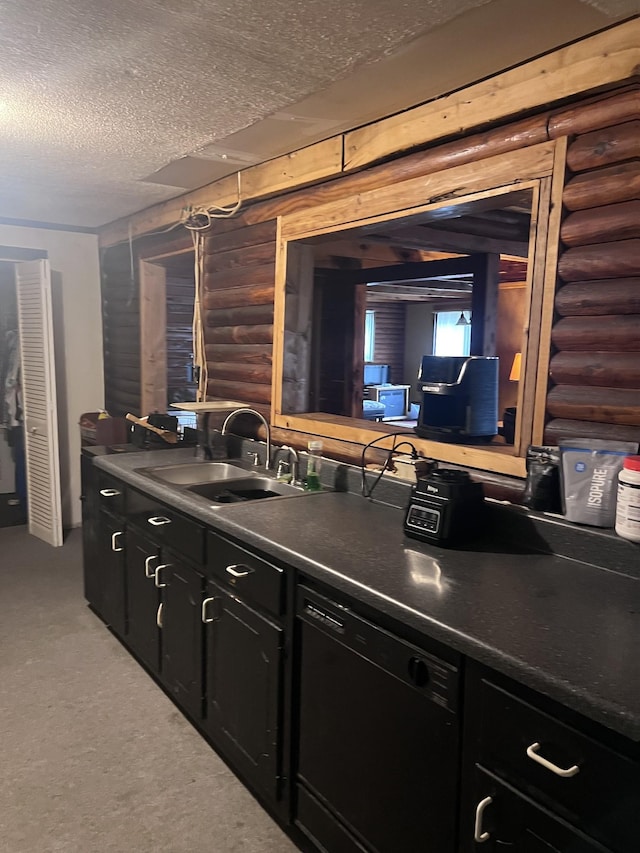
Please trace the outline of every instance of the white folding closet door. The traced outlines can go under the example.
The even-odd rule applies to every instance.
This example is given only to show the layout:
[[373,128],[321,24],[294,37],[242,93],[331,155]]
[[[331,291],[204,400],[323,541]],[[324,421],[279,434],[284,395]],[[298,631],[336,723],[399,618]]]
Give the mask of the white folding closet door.
[[21,356],[22,391],[24,418],[29,532],[53,546],[63,545],[57,412],[50,269],[47,259],[15,264]]

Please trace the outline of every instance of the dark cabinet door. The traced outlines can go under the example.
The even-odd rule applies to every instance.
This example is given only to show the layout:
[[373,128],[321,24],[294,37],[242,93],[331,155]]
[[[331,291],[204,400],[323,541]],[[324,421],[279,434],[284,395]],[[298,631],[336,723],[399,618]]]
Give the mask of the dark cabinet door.
[[123,637],[125,630],[125,571],[124,567],[125,537],[123,520],[101,511],[98,518],[97,533],[97,546],[95,554],[95,573],[92,572],[94,589],[92,593],[95,599],[93,603],[97,612],[116,633]]
[[460,849],[461,853],[501,853],[508,850],[520,853],[610,853],[608,849],[536,805],[519,793],[480,768],[476,768],[472,788],[476,794],[468,798],[464,808]]
[[101,612],[101,597],[102,593],[101,576],[99,561],[99,504],[97,490],[97,480],[92,459],[82,454],[81,459],[82,511],[83,568],[84,590],[85,598],[96,611]]
[[160,666],[160,631],[158,625],[158,613],[160,602],[160,593],[155,583],[155,573],[161,565],[159,547],[134,529],[128,528],[126,536],[126,555],[125,559],[127,596],[127,631],[126,642],[135,653],[154,673],[158,673]]
[[282,689],[283,630],[213,582],[207,582],[203,618],[207,621],[206,668],[206,728],[212,739],[242,774],[274,801],[279,797],[280,732],[279,718]]
[[161,660],[162,680],[179,705],[195,719],[202,718],[203,686],[203,657],[204,627],[201,616],[203,576],[188,565],[179,556],[168,551],[162,551],[162,566],[157,573],[156,580],[162,592],[162,607],[157,620],[161,628]]

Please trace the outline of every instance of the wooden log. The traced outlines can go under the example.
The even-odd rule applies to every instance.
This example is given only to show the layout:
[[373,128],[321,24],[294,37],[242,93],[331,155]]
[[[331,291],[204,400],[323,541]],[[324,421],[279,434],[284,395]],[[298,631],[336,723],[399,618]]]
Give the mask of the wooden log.
[[105,355],[105,361],[111,368],[138,370],[140,365],[139,355],[131,354],[126,354],[110,353]]
[[264,305],[251,305],[240,307],[210,310],[205,310],[205,324],[210,327],[239,326],[248,326],[273,323],[273,313],[274,315],[273,303]]
[[110,319],[115,326],[116,324],[119,329],[127,329],[131,328],[135,329],[139,328],[140,319],[138,314],[123,312],[116,317],[111,315]]
[[547,398],[547,413],[554,418],[581,420],[635,426],[640,426],[640,389],[595,388],[564,385],[557,385],[549,391]]
[[271,263],[257,267],[241,268],[232,271],[213,273],[205,273],[203,277],[203,283],[205,291],[222,290],[243,286],[262,286],[269,285],[273,286],[275,278],[275,264]]
[[608,278],[626,278],[640,275],[640,239],[632,239],[572,248],[562,253],[558,263],[558,274],[563,281],[581,281]]
[[137,380],[128,380],[121,377],[112,377],[109,381],[109,386],[112,393],[117,395],[117,394],[121,393],[140,396],[141,383]]
[[[229,220],[229,224],[222,220],[217,220],[211,232],[205,234],[204,254],[210,254],[245,248],[259,244],[275,242],[277,225],[276,220],[274,219],[243,228],[240,220]],[[233,225],[233,230],[226,230]]]
[[106,406],[111,416],[121,416],[129,412],[134,412],[140,409],[140,394],[125,393],[121,391],[117,392],[113,392],[107,387],[105,399]]
[[115,336],[109,335],[105,335],[104,340],[104,350],[105,358],[114,355],[136,355],[139,364],[140,350],[140,342],[138,336],[133,336],[127,337],[116,333]]
[[562,242],[570,247],[636,238],[640,237],[640,200],[635,200],[612,205],[577,211],[569,215],[562,224],[560,234]]
[[275,262],[275,241],[221,253],[205,254],[204,259],[204,273],[217,273],[264,265]]
[[216,327],[216,328],[208,327],[205,331],[206,344],[227,344],[231,343],[246,344],[273,343],[273,325],[264,325]]
[[272,364],[273,354],[273,347],[269,344],[250,344],[246,345],[234,344],[208,344],[206,347],[206,353],[207,361],[214,362],[216,361],[225,362],[232,360],[237,363],[258,364]]
[[567,317],[557,321],[552,330],[552,343],[560,351],[640,352],[640,315],[621,315],[619,316],[587,316]]
[[555,384],[564,385],[640,389],[640,355],[633,353],[605,352],[592,351],[588,352],[560,352],[551,359],[549,374]]
[[273,308],[274,294],[274,285],[272,281],[271,285],[253,285],[223,290],[216,290],[205,292],[203,302],[205,309],[210,310],[233,307],[270,304]]
[[207,397],[215,396],[226,399],[245,401],[257,402],[265,404],[269,404],[271,400],[271,386],[262,384],[252,383],[237,381],[229,381],[217,379],[210,379],[207,384]]
[[615,424],[583,421],[568,419],[553,419],[546,425],[544,435],[544,444],[557,445],[561,439],[569,439],[579,437],[601,439],[615,441],[634,441],[640,444],[640,427]]
[[622,164],[608,167],[594,171],[582,173],[571,179],[565,186],[563,194],[563,203],[568,210],[573,211],[608,205],[640,198],[640,162],[632,161]]
[[345,170],[362,167],[400,151],[441,138],[460,135],[477,126],[494,122],[538,108],[552,100],[569,99],[590,88],[621,82],[636,73],[640,59],[638,22],[634,21],[608,30],[550,53],[497,75],[414,108],[381,120],[345,134]]
[[586,282],[581,281],[564,285],[557,292],[555,300],[556,311],[562,316],[631,314],[640,314],[640,277],[633,278],[597,280]]
[[577,137],[567,150],[567,166],[574,172],[581,172],[640,157],[640,120],[635,120],[611,127],[606,127]]
[[272,375],[271,364],[252,364],[229,362],[220,362],[214,361],[208,363],[208,376],[210,380],[224,380],[271,385]]
[[[184,254],[194,251],[192,236],[190,232],[181,227],[169,233],[161,234],[148,234],[134,244],[137,257],[141,259],[150,259],[169,255]],[[128,256],[129,248],[127,244],[125,251]]]
[[548,122],[548,127],[550,138],[555,139],[560,137],[587,133],[601,128],[619,124],[637,118],[640,113],[640,88],[632,87],[618,94],[601,96],[596,100],[592,100],[569,107],[563,107],[551,113]]

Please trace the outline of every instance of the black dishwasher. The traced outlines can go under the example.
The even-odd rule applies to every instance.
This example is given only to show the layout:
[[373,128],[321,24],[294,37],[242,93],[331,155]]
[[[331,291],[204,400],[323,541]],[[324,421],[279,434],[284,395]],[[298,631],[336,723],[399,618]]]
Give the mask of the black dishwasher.
[[322,849],[331,853],[451,853],[455,850],[459,753],[459,721],[457,711],[459,675],[456,667],[399,638],[346,608],[303,586],[298,592],[297,613],[301,644],[299,667],[300,699],[295,823]]

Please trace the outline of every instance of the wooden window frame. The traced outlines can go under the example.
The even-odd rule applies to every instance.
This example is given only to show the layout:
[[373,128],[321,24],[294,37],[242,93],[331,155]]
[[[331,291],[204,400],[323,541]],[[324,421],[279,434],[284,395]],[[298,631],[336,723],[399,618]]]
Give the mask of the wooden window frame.
[[443,461],[520,477],[526,476],[524,457],[529,444],[541,443],[544,427],[553,307],[565,169],[567,139],[558,139],[347,197],[278,218],[274,320],[273,374],[271,420],[273,426],[319,436],[364,444],[390,431],[387,425],[317,412],[291,414],[283,411],[283,387],[285,371],[285,323],[287,267],[290,245],[307,238],[409,217],[461,201],[472,201],[531,187],[533,197],[527,280],[528,295],[523,340],[521,381],[519,385],[514,447],[454,445],[411,436],[415,446],[427,456]]

